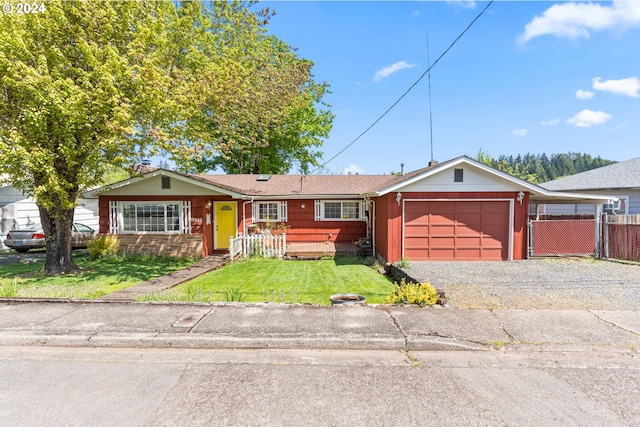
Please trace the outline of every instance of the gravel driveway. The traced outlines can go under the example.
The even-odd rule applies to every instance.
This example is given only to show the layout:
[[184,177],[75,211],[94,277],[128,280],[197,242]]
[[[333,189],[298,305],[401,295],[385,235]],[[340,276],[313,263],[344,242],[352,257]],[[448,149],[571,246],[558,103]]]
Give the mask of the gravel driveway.
[[582,309],[605,310],[640,310],[640,265],[589,259],[539,259],[505,262],[411,262],[405,272],[419,282],[429,282],[438,289],[444,290],[450,305],[457,308],[510,308],[533,309]]

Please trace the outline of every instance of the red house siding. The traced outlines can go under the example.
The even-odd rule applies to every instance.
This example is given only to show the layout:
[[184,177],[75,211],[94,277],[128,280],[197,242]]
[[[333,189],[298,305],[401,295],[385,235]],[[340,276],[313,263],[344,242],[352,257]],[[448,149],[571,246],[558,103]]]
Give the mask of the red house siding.
[[374,199],[376,204],[376,250],[381,257],[390,262],[395,262],[401,260],[401,220],[402,222],[401,208],[395,199],[397,193],[390,193],[379,198]]
[[[206,208],[207,201],[227,201],[232,199],[228,197],[185,196],[184,196],[100,196],[98,205],[99,207],[99,234],[109,234],[109,205],[111,201],[191,201],[191,234],[197,234],[202,235],[203,243],[203,251],[202,255],[206,257],[214,253],[213,230],[213,219],[210,224],[206,224],[206,215],[209,214],[213,215],[213,211]],[[237,212],[240,231],[242,231],[242,226],[241,222],[242,218],[241,203],[239,202]]]
[[[352,242],[366,236],[366,222],[361,220],[353,221],[321,221],[315,220],[315,200],[303,199],[287,200],[287,242],[291,243],[302,242]],[[251,205],[246,206],[248,222],[249,225],[251,218]]]
[[[315,201],[306,199],[287,200],[287,241],[291,243],[300,242],[352,242],[366,236],[366,221],[315,221]],[[206,214],[214,215],[213,209],[206,209],[206,202],[224,201],[233,200],[229,197],[180,196],[99,196],[99,233],[104,234],[109,234],[109,205],[111,201],[191,201],[192,233],[202,235],[203,243],[203,257],[214,253],[214,242],[213,217],[210,224],[206,224]],[[238,233],[246,232],[252,221],[252,204],[246,201],[234,200],[237,204],[237,213]]]
[[[526,193],[522,204],[516,200],[518,192],[469,192],[451,193],[417,192],[415,193],[402,193],[402,200],[423,199],[453,200],[466,199],[514,199],[514,207],[513,242],[512,257],[515,260],[527,258],[527,237],[526,223],[529,197]],[[392,262],[400,261],[402,257],[402,201],[399,206],[395,199],[397,193],[391,193],[376,199],[376,252],[387,261]]]
[[384,259],[389,259],[388,248],[389,250],[388,213],[387,211],[388,207],[388,203],[390,196],[388,195],[374,199],[375,206],[374,213],[374,223],[375,231],[374,235],[375,239],[375,252]]

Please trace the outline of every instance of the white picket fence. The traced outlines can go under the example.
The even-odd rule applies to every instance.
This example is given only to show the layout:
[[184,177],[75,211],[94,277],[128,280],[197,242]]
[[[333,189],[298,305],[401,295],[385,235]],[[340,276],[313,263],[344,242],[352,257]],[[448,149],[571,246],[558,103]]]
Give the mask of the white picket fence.
[[270,258],[279,258],[283,257],[286,251],[286,234],[270,235],[272,234],[252,234],[248,235],[240,235],[234,238],[230,236],[230,244],[229,248],[231,261],[241,256],[260,256]]

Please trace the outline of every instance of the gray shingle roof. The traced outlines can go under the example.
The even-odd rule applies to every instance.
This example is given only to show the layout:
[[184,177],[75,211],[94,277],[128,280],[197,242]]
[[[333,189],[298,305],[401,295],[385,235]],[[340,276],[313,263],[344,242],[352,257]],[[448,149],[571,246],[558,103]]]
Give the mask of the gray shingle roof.
[[543,188],[556,191],[568,191],[618,189],[636,189],[640,188],[640,156],[633,159],[616,163],[554,180],[539,184]]

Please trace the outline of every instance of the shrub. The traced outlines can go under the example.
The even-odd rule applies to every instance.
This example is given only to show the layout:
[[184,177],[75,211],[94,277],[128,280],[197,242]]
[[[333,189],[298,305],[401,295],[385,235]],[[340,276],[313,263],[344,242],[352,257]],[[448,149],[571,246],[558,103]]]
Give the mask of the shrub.
[[396,281],[394,284],[394,290],[386,299],[386,303],[391,304],[413,304],[421,306],[429,305],[433,305],[438,301],[438,296],[434,288],[428,283],[417,284],[412,282],[406,283],[404,277],[399,285]]
[[99,236],[93,239],[88,242],[87,247],[88,252],[91,259],[98,259],[108,257],[117,256],[119,249],[119,242],[115,237],[106,235],[108,236]]

